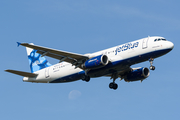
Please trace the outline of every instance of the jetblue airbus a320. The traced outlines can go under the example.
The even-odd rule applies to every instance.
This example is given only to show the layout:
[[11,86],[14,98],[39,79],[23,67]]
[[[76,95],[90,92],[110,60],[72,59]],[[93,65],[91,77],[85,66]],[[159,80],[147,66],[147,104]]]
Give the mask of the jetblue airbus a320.
[[[79,54],[58,50],[40,46],[35,45],[31,43],[30,44],[26,43],[18,43],[18,46],[21,45],[26,47],[31,72],[25,72],[14,70],[9,69],[5,71],[22,76],[24,76],[23,81],[27,82],[46,83],[59,83],[70,82],[82,79],[84,81],[88,82],[92,78],[104,76],[110,77],[114,80],[109,84],[109,88],[116,90],[119,86],[114,82],[118,78],[123,79],[127,82],[138,81],[138,80],[142,81],[150,75],[150,71],[147,67],[131,68],[132,65],[142,62],[146,61],[150,61],[150,69],[155,71],[155,66],[153,66],[153,60],[158,57],[164,55],[172,50],[174,46],[174,44],[162,37],[155,36],[153,37],[149,37],[134,41],[126,43],[121,45],[97,52],[90,54]],[[59,60],[59,64],[52,65],[46,60],[44,56],[48,56]]]

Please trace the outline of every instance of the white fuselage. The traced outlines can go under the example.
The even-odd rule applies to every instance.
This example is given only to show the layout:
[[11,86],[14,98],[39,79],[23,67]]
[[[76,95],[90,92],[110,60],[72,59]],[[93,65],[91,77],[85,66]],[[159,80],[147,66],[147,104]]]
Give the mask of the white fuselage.
[[[98,77],[103,76],[109,74],[108,71],[113,68],[114,69],[118,71],[121,71],[122,66],[130,66],[137,63],[141,62],[146,61],[151,58],[156,58],[165,54],[170,51],[173,47],[174,46],[172,42],[168,41],[161,37],[149,37],[127,43],[114,47],[97,52],[91,54],[87,54],[88,58],[92,58],[96,56],[104,54],[108,57],[110,65],[104,67],[104,68],[93,70],[92,71],[89,75],[91,77]],[[86,74],[86,73],[83,69],[77,68],[71,64],[66,62],[62,62],[35,72],[36,74],[37,72],[38,76],[33,78],[25,77],[24,76],[23,81],[29,82],[33,82],[48,83],[57,80],[60,82],[69,82],[77,80],[79,80],[81,74]],[[159,41],[157,40],[160,39]]]

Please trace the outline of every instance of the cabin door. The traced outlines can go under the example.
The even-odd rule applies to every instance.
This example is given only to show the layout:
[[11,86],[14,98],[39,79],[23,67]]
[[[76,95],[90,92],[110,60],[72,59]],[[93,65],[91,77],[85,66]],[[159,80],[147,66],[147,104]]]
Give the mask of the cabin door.
[[144,49],[148,47],[148,43],[149,37],[144,39],[143,38],[142,48]]

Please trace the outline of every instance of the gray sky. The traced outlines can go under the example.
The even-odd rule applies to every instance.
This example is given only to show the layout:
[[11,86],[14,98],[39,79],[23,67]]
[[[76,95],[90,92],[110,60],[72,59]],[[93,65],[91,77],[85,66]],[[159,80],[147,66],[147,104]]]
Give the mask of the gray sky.
[[[180,2],[177,0],[143,0],[133,1],[128,0],[124,1],[114,0],[65,0],[33,0],[29,1],[21,0],[8,0],[4,1],[0,1],[0,35],[1,45],[0,49],[2,57],[1,56],[0,105],[0,119],[5,120],[10,120],[14,119],[23,120],[41,119],[45,120],[54,119],[70,119],[87,120],[102,119],[106,120],[113,119],[121,119],[130,120],[134,119],[141,120],[157,120],[161,119],[166,120],[172,119],[179,120],[180,116],[180,97],[179,93],[180,89],[179,70],[179,51],[180,44],[178,35],[180,31],[180,10],[179,6]],[[26,42],[57,49],[81,54],[90,53],[142,38],[149,36],[161,36],[174,43],[175,47],[170,53],[155,60],[156,71],[151,71],[149,78],[141,83],[139,82],[125,83],[127,82],[116,80],[119,86],[116,91],[109,89],[110,78],[106,77],[94,78],[88,83],[84,82],[80,80],[72,83],[52,84],[28,83],[22,82],[22,77],[4,72],[5,69],[12,69],[30,72],[26,52],[24,47],[17,47],[16,42]],[[149,61],[131,67],[150,67]],[[59,61],[47,57],[50,63],[54,64]]]

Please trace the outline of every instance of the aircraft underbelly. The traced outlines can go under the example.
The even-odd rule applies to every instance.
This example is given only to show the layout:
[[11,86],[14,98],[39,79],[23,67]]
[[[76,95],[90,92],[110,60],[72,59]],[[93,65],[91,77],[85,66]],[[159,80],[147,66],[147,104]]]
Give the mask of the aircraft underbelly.
[[129,66],[124,66],[123,64],[119,64],[115,66],[112,64],[111,65],[104,67],[100,69],[95,69],[88,72],[88,76],[93,77],[97,77],[104,76],[111,73],[118,71],[121,71],[125,69],[125,68],[129,68]]

